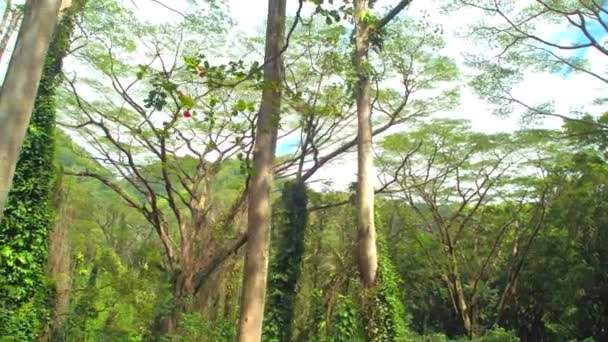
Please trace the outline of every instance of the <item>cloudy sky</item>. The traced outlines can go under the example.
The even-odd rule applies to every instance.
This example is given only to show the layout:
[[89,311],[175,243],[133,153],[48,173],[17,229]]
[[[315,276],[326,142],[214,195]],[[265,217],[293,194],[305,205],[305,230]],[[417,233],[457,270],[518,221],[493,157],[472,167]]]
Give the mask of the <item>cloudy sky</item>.
[[[587,75],[570,75],[529,72],[522,83],[514,89],[514,96],[529,104],[553,101],[556,112],[567,113],[572,110],[587,109],[595,113],[599,109],[592,106],[593,100],[605,94],[607,90],[605,84]],[[484,17],[482,12],[472,9],[446,13],[441,7],[447,1],[435,0],[414,0],[411,6],[406,9],[405,14],[414,18],[426,15],[425,19],[443,27],[446,41],[446,46],[443,53],[455,59],[461,66],[465,75],[470,72],[464,65],[464,53],[483,54],[488,53],[482,45],[462,37],[468,27]],[[469,119],[472,123],[473,129],[485,132],[512,131],[523,127],[517,114],[507,118],[498,118],[493,114],[490,106],[473,93],[470,89],[461,88],[462,95],[460,105],[451,111],[439,114],[448,117]],[[233,13],[239,24],[239,28],[244,32],[263,32],[267,1],[259,0],[250,1],[230,0]],[[332,179],[339,188],[357,179],[354,174],[345,174],[344,170],[356,170],[355,154],[351,154],[324,170],[318,177]],[[559,25],[548,25],[538,29],[543,38],[564,43],[586,41],[578,30]],[[595,50],[575,50],[578,57],[587,57],[596,70],[605,70],[607,66],[605,62],[606,58]],[[590,30],[596,38],[604,38],[605,30],[598,25]],[[398,2],[397,0],[380,0],[376,9],[390,7]],[[541,124],[546,127],[558,128],[561,123],[556,120],[548,120]],[[295,15],[297,0],[289,1],[288,14]],[[525,5],[528,0],[518,0],[518,5]],[[310,14],[312,6],[306,8]]]
[[[527,103],[537,103],[553,101],[557,112],[566,113],[574,109],[586,109],[592,111],[598,111],[591,104],[594,99],[603,96],[607,89],[604,84],[586,75],[570,75],[529,72],[522,83],[514,89],[514,95]],[[456,60],[463,68],[465,76],[473,70],[465,69],[463,53],[482,54],[487,53],[482,44],[476,44],[471,40],[462,37],[462,33],[472,24],[483,18],[482,13],[472,9],[447,13],[440,7],[447,2],[439,0],[414,0],[403,14],[416,18],[426,15],[425,19],[442,26],[447,44],[442,52]],[[452,110],[438,115],[456,118],[464,118],[470,120],[475,130],[487,132],[510,131],[520,128],[521,124],[517,115],[504,119],[498,118],[492,114],[490,106],[476,96],[471,90],[463,86],[460,105]],[[253,35],[263,32],[267,9],[267,0],[228,0],[232,17],[238,22],[235,31],[245,35]],[[170,11],[151,0],[122,0],[130,6],[137,6],[137,12],[141,14],[141,18],[154,22],[160,22],[179,19],[179,15]],[[352,153],[320,173],[318,178],[333,179],[340,188],[355,180],[355,174],[344,176],[343,169],[356,170],[354,156]],[[548,25],[539,29],[543,37],[556,41],[565,42],[584,41],[578,32],[561,25]],[[587,57],[595,70],[606,70],[605,56],[601,56],[597,51],[577,50],[576,55]],[[188,0],[160,0],[173,8],[184,11]],[[379,12],[396,4],[398,0],[380,0],[376,8]],[[298,2],[294,0],[288,0],[288,15],[295,15]],[[605,31],[599,25],[590,29],[596,37],[604,39]],[[4,58],[0,63],[0,73],[4,73],[9,58]],[[559,127],[559,122],[555,120],[543,123],[548,127]],[[313,8],[312,4],[305,4],[304,15],[312,13]],[[524,5],[531,0],[518,0],[517,5]],[[279,149],[288,150],[288,144],[283,144]]]
[[[590,104],[605,88],[599,81],[584,75],[569,75],[537,73],[528,73],[524,82],[515,90],[515,94],[530,103],[535,103],[554,100],[557,111],[564,112]],[[462,64],[464,53],[481,54],[487,53],[482,44],[476,44],[472,40],[462,37],[462,33],[471,25],[483,18],[482,12],[472,9],[446,13],[441,6],[448,2],[444,0],[414,0],[403,14],[416,18],[426,15],[425,19],[443,27],[447,44],[443,52]],[[475,129],[486,131],[514,130],[520,127],[517,117],[501,120],[493,116],[487,105],[468,90],[463,88],[461,106],[444,115],[467,118],[471,120]],[[267,9],[267,0],[228,0],[232,15],[238,24],[235,29],[246,35],[264,32],[264,25]],[[585,41],[578,30],[558,25],[548,26],[539,29],[543,37],[556,41],[565,42]],[[139,9],[145,8],[143,15],[151,21],[161,22],[176,17],[160,5],[148,0],[124,0],[136,4]],[[593,65],[601,69],[606,68],[603,57],[597,51],[576,50],[576,55],[588,57]],[[379,12],[396,4],[399,0],[379,0],[376,7]],[[181,10],[185,9],[185,2],[181,0],[163,0],[165,4]],[[299,1],[288,0],[288,15],[295,15]],[[606,33],[598,24],[590,30],[597,38]],[[306,2],[303,9],[304,15],[311,14],[315,6]],[[518,5],[530,4],[530,0],[517,0]],[[554,122],[547,125],[556,126]],[[462,66],[466,75],[467,70]]]

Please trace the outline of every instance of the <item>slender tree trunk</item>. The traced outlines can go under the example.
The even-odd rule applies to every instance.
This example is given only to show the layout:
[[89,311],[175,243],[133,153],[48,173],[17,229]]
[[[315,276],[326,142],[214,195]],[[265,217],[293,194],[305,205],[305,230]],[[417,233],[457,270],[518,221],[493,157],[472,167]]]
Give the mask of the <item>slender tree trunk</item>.
[[453,304],[467,334],[471,338],[474,334],[472,320],[472,303],[468,302],[465,294],[461,276],[456,258],[454,246],[450,237],[449,232],[447,227],[440,226],[441,240],[446,250],[447,256],[450,261],[450,275],[445,277],[451,298]]
[[14,174],[15,168],[31,115],[49,44],[58,19],[58,12],[61,4],[61,0],[30,0],[26,3],[25,14],[17,40],[0,94],[0,222],[2,218],[4,209]]
[[[59,208],[52,205],[53,186],[56,181],[56,171],[54,167],[55,151],[55,96],[64,57],[69,49],[70,37],[73,30],[73,13],[70,9],[71,15],[65,17],[53,36],[53,40],[44,59],[42,76],[35,92],[35,98],[30,122],[24,122],[37,133],[25,136],[25,145],[15,169],[15,181],[10,195],[4,220],[0,225],[0,235],[4,241],[11,245],[11,237],[18,236],[20,243],[10,246],[15,253],[27,253],[33,257],[28,264],[34,272],[30,272],[28,276],[37,284],[34,288],[25,286],[18,276],[14,278],[19,283],[12,286],[22,286],[27,292],[21,297],[26,301],[30,301],[30,296],[39,295],[46,300],[46,291],[39,291],[45,288],[42,281],[44,276],[41,271],[46,263],[48,272],[53,279],[56,293],[55,304],[50,329],[40,340],[52,338],[51,334],[59,330],[68,308],[70,287],[70,263],[69,248],[66,233],[69,223],[69,214],[63,211],[59,221],[55,222],[53,213]],[[6,82],[1,95],[1,102],[12,96],[18,101],[19,96],[10,92],[4,93],[9,89]],[[18,75],[13,81],[17,83],[16,89],[28,88],[21,83],[30,81]],[[16,59],[24,54],[17,53],[13,55],[13,63],[22,63]],[[0,112],[0,118],[9,118],[11,113]],[[37,42],[27,42],[20,48],[31,47]],[[25,38],[21,34],[19,39],[34,39],[25,34]],[[26,10],[26,21],[32,12]],[[75,7],[74,12],[82,8],[82,1],[79,7]],[[7,128],[0,124],[0,132]],[[0,133],[0,141],[7,137]],[[46,319],[38,317],[42,322],[47,323]],[[41,15],[37,14],[34,19],[39,20]],[[19,208],[29,208],[26,213]],[[7,166],[0,162],[0,169]],[[7,288],[7,284],[2,284],[1,288]],[[54,202],[61,203],[61,197]],[[35,2],[27,5],[36,6]],[[0,151],[5,146],[0,145]],[[11,272],[9,267],[5,272]],[[8,278],[0,276],[3,280]]]
[[[544,225],[546,212],[546,208],[544,202],[542,203],[541,212],[539,220],[533,229],[532,234],[522,249],[517,248],[518,242],[516,239],[516,245],[514,246],[513,257],[515,261],[509,269],[508,274],[507,282],[499,301],[496,311],[495,325],[498,325],[501,321],[506,309],[507,301],[515,297],[516,293],[516,288],[519,278],[520,273],[526,260],[532,245],[540,231]],[[541,199],[544,201],[544,197]]]
[[264,86],[256,131],[253,172],[249,188],[248,213],[248,241],[245,253],[245,263],[244,267],[238,342],[256,342],[261,340],[262,327],[266,290],[271,222],[271,203],[270,192],[273,181],[273,166],[275,154],[276,139],[281,107],[281,92],[282,64],[281,49],[284,42],[285,24],[286,0],[269,0],[265,55]]
[[354,10],[356,28],[355,39],[355,69],[358,78],[356,92],[356,100],[358,120],[358,249],[358,263],[361,279],[364,287],[371,288],[375,286],[378,263],[376,240],[376,233],[374,221],[374,192],[373,181],[374,177],[373,160],[373,150],[370,94],[371,90],[369,74],[368,54],[369,46],[369,28],[364,17],[368,10],[368,0],[355,0],[355,12]]
[[0,41],[0,60],[1,62],[8,46],[8,43],[13,34],[17,29],[17,28],[23,14],[13,11],[11,19],[6,29],[6,32],[4,32]]
[[463,323],[463,326],[467,334],[467,336],[472,337],[473,335],[472,323],[470,315],[470,307],[466,301],[466,299],[462,282],[459,275],[455,273],[454,277],[453,286],[454,287],[453,291],[456,297],[455,300],[458,306],[459,314]]

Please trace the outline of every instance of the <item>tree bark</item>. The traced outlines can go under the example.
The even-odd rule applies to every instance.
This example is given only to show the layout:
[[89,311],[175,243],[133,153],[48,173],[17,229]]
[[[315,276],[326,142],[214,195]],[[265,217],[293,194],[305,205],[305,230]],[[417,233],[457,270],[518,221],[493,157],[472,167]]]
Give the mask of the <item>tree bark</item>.
[[273,166],[281,103],[281,92],[282,64],[281,49],[284,41],[285,27],[286,0],[269,0],[266,39],[264,77],[264,85],[261,104],[257,123],[254,153],[253,172],[249,189],[248,214],[248,242],[246,247],[241,300],[238,341],[243,342],[254,342],[261,341],[262,327],[266,290],[271,222],[271,203],[270,192],[273,181]]
[[8,46],[8,43],[13,34],[16,30],[23,14],[12,11],[12,16],[5,32],[4,31],[0,43],[0,60],[1,62]]
[[71,248],[68,235],[70,226],[73,219],[73,212],[70,207],[64,205],[61,202],[65,201],[65,194],[60,185],[56,206],[60,209],[53,228],[49,234],[48,260],[47,271],[53,282],[54,288],[54,301],[52,315],[49,328],[39,339],[39,341],[50,341],[57,340],[61,331],[69,310],[70,296],[72,287],[71,270]]
[[154,330],[155,338],[159,339],[169,334],[173,334],[178,332],[180,316],[184,313],[188,313],[191,308],[187,305],[193,298],[195,294],[195,286],[193,282],[195,274],[188,266],[181,265],[179,270],[175,272],[171,278],[171,291],[172,297],[171,310],[168,312],[158,316],[156,319]]
[[46,55],[52,35],[58,19],[58,12],[61,4],[61,0],[29,0],[26,4],[25,14],[17,40],[0,94],[0,222],[2,218],[4,209],[18,158],[23,142],[32,111]]
[[[196,240],[188,241],[193,245],[180,251],[181,256],[171,278],[172,310],[156,317],[154,325],[153,332],[156,338],[177,332],[179,328],[179,321],[182,314],[195,311],[205,313],[212,309],[213,291],[217,289],[226,271],[223,267],[223,263],[237,253],[247,240],[247,235],[241,235],[226,245],[220,250],[216,250],[214,242],[211,236],[202,242]],[[206,253],[198,256],[192,253],[198,243],[205,248]]]
[[369,74],[368,54],[369,46],[369,35],[370,29],[364,17],[368,10],[368,0],[356,0],[354,13],[356,29],[355,38],[355,57],[354,62],[357,75],[356,101],[358,121],[358,204],[358,263],[361,280],[365,288],[371,288],[375,286],[378,263],[376,240],[376,231],[374,221],[374,197],[373,178],[374,180],[372,130],[370,94],[371,90]]
[[458,306],[458,310],[465,330],[467,334],[470,338],[474,335],[473,331],[470,307],[466,300],[464,289],[459,273],[456,271],[453,276],[454,276],[453,284],[454,290],[455,300]]

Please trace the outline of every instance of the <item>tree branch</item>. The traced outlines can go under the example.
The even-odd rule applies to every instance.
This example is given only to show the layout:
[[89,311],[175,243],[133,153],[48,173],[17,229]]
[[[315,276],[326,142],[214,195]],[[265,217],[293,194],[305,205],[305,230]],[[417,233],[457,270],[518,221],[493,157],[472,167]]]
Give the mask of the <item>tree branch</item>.
[[382,18],[378,21],[375,28],[379,31],[404,9],[407,6],[413,1],[411,0],[402,0],[392,9]]

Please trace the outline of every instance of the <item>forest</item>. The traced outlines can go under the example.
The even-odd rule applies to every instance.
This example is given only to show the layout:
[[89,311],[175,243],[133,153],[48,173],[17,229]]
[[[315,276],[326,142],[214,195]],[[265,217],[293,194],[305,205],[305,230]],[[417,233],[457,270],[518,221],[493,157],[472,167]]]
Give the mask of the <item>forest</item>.
[[608,83],[608,1],[594,0],[3,0],[0,12],[0,341],[34,341],[445,342],[449,341],[510,342],[608,341],[608,115],[605,93]]

